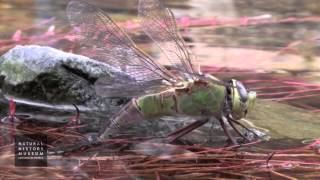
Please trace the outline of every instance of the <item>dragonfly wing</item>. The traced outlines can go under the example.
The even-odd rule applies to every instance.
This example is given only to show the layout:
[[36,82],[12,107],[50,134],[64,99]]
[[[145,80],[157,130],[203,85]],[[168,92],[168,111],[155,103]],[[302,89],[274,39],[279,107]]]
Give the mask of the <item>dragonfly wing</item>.
[[[98,79],[95,83],[95,90],[98,95],[105,97],[131,97],[138,96],[149,93],[156,92],[167,89],[168,87],[164,85],[160,85],[162,84],[161,80],[157,80],[141,82],[138,85],[135,80],[129,77],[116,76],[111,78],[109,77],[102,77]],[[143,87],[147,87],[147,89],[143,89]]]
[[[138,48],[123,30],[113,22],[111,18],[100,9],[83,1],[80,0],[76,1],[72,1],[68,4],[67,13],[70,23],[73,27],[75,32],[86,50],[86,55],[92,58],[108,64],[126,73],[131,79],[131,88],[147,89],[148,82],[153,82],[157,81],[160,82],[166,81],[167,83],[172,85],[176,81],[177,77],[173,75],[166,69],[155,61],[148,55]],[[102,83],[97,83],[99,87]],[[119,83],[127,81],[119,81]]]
[[192,62],[192,57],[190,52],[184,41],[178,31],[178,28],[173,13],[167,8],[162,5],[159,0],[139,0],[139,17],[141,21],[141,26],[143,30],[157,45],[165,56],[170,62],[174,69],[178,71],[180,76],[185,79],[193,78],[195,74],[198,74],[194,69]]

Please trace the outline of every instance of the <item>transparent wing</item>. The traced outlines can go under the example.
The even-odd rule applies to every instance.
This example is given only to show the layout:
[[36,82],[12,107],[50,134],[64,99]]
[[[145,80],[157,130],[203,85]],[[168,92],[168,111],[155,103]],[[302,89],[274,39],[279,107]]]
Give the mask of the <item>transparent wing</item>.
[[105,97],[130,97],[139,96],[148,93],[153,93],[158,92],[162,90],[168,89],[168,86],[162,84],[161,80],[153,80],[141,82],[137,85],[137,82],[133,79],[129,77],[117,76],[111,78],[109,77],[103,77],[98,79],[95,83],[95,90],[98,95]]
[[[83,1],[79,0],[80,1],[72,1],[68,4],[67,13],[70,23],[74,28],[74,30],[78,35],[83,46],[85,46],[86,51],[86,55],[90,57],[108,64],[126,73],[131,79],[131,87],[132,89],[136,88],[141,90],[145,89],[147,85],[151,84],[148,82],[160,82],[165,81],[172,86],[176,82],[177,77],[173,75],[166,69],[153,60],[152,58],[139,49],[123,30],[114,23],[111,18],[98,8]],[[104,83],[98,83],[96,88],[98,88]],[[119,83],[127,81],[125,80],[119,81]],[[121,89],[121,91],[125,91],[128,87],[125,89]]]
[[193,66],[192,61],[192,57],[188,49],[178,31],[177,25],[173,13],[167,8],[162,5],[159,0],[139,0],[139,17],[141,21],[141,26],[145,33],[154,41],[155,41],[165,56],[171,63],[172,66],[178,71],[180,76],[185,79],[193,78],[194,80],[194,75],[197,74]]

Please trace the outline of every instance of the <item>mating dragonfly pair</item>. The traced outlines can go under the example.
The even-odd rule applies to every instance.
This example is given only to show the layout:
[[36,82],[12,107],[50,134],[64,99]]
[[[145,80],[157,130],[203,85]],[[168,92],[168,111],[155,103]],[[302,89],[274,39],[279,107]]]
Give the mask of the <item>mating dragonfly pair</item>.
[[110,119],[110,123],[106,124],[97,136],[91,137],[92,143],[100,142],[107,139],[124,126],[133,123],[140,122],[145,119],[150,119],[158,117],[180,114],[194,117],[199,120],[169,135],[167,139],[169,143],[206,123],[212,118],[217,119],[220,123],[229,140],[234,144],[238,143],[225,125],[229,124],[237,134],[246,139],[234,124],[236,124],[248,129],[237,121],[245,116],[253,105],[256,96],[256,92],[248,92],[243,84],[239,81],[232,79],[228,82],[223,82],[211,75],[202,73],[194,67],[194,59],[179,32],[173,13],[162,5],[158,0],[140,0],[138,10],[141,27],[145,34],[152,39],[160,50],[169,61],[174,73],[160,64],[159,60],[153,58],[137,47],[124,30],[117,26],[111,18],[100,9],[83,1],[71,1],[67,8],[67,14],[70,22],[79,36],[83,45],[90,53],[90,57],[108,64],[124,72],[125,76],[115,76],[111,85],[109,79],[102,77],[96,81],[95,88],[98,95],[109,97],[129,96],[134,98]]

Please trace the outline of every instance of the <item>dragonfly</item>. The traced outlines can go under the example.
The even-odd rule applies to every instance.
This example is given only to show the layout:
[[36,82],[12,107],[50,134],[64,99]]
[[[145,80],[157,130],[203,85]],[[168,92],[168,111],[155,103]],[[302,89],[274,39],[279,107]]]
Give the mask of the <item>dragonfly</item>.
[[249,140],[239,131],[238,126],[250,130],[237,121],[244,117],[253,106],[256,98],[256,93],[252,91],[248,92],[244,84],[234,78],[224,82],[209,74],[204,74],[195,67],[195,59],[179,32],[174,15],[171,10],[167,8],[158,0],[140,0],[138,7],[138,16],[143,31],[154,43],[170,64],[172,71],[164,67],[159,60],[154,58],[139,48],[128,35],[125,30],[121,28],[102,10],[84,1],[70,1],[67,8],[67,15],[71,25],[75,29],[84,48],[91,53],[88,56],[118,69],[127,75],[119,77],[115,76],[111,83],[110,78],[102,77],[97,80],[94,85],[97,94],[104,97],[110,97],[129,96],[133,98],[116,113],[111,118],[109,123],[105,123],[97,135],[89,137],[90,142],[102,142],[116,134],[122,128],[134,123],[140,123],[144,120],[152,119],[164,116],[173,116],[177,114],[194,117],[196,121],[169,134],[165,142],[171,142],[185,135],[208,122],[212,118],[218,121],[229,141],[234,144],[238,143],[229,130],[228,126],[232,127],[237,134],[246,140]]

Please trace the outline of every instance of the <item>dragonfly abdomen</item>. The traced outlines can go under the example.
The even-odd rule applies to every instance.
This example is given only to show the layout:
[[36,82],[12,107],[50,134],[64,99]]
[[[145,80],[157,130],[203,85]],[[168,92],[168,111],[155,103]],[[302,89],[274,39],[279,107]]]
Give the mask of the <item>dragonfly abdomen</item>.
[[155,94],[147,95],[141,97],[136,100],[137,104],[138,107],[142,114],[145,118],[150,118],[168,115],[173,115],[178,113],[176,98],[174,89],[163,92]]

